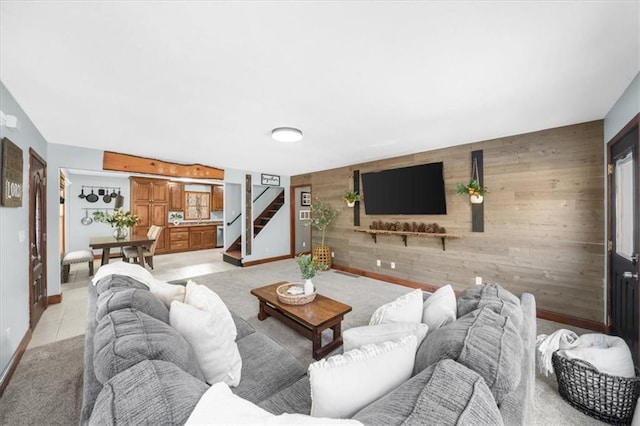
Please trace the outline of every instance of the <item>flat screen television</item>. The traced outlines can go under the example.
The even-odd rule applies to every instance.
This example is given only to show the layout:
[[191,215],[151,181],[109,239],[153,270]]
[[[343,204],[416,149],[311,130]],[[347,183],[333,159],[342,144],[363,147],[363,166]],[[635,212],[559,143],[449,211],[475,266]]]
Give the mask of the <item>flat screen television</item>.
[[366,214],[371,215],[395,214],[418,215],[446,215],[446,203],[443,173],[443,162],[438,162],[362,174],[363,196]]

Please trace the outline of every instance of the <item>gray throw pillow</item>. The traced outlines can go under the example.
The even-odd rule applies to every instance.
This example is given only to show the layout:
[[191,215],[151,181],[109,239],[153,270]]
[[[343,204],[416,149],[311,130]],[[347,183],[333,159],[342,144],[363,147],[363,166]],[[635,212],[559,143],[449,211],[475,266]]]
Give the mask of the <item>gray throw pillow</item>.
[[185,423],[201,397],[210,386],[186,373],[170,362],[157,361],[143,361],[110,379],[104,386],[97,398],[88,424],[95,425],[138,425],[142,424],[163,425],[181,425]]
[[99,322],[104,316],[113,311],[129,308],[132,308],[151,316],[169,325],[169,312],[165,305],[155,296],[148,290],[144,290],[135,288],[119,287],[113,287],[104,291],[99,296],[96,303],[97,308],[96,315],[96,320]]
[[475,310],[487,307],[499,314],[507,316],[512,320],[515,326],[519,329],[522,323],[522,312],[519,298],[498,284],[494,283],[476,287],[472,287],[462,292],[457,299],[457,313],[458,317],[462,317]]
[[144,360],[162,360],[171,362],[186,372],[203,381],[204,377],[201,371],[192,348],[176,330],[161,321],[134,309],[123,309],[106,314],[97,325],[94,341],[94,372],[97,379],[103,384],[111,378]]
[[143,289],[149,290],[149,287],[133,278],[128,276],[114,274],[103,278],[96,283],[96,291],[98,295],[107,290],[111,288],[118,287],[134,288]]
[[424,370],[388,394],[364,408],[352,417],[366,425],[391,425],[416,426],[429,424],[438,425],[502,425],[503,421],[493,396],[482,377],[475,372],[452,360],[442,360]]
[[515,389],[520,381],[523,352],[523,345],[522,340],[512,321],[507,317],[497,314],[487,307],[472,312],[457,320],[429,333],[418,349],[414,369],[414,374],[443,359],[453,359],[481,375],[493,394],[499,406],[507,394]]

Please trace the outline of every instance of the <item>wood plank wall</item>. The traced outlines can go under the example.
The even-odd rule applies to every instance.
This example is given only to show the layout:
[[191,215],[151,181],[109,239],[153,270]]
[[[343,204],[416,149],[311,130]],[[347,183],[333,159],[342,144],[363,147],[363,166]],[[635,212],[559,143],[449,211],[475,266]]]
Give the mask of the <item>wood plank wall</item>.
[[[474,285],[476,276],[481,276],[484,282],[499,282],[514,293],[531,292],[536,296],[538,308],[596,322],[603,323],[604,231],[604,165],[603,120],[591,122],[409,155],[292,177],[291,185],[312,185],[312,195],[342,210],[335,223],[327,231],[327,242],[335,253],[334,264],[437,287],[451,283],[456,291]],[[368,234],[353,232],[353,211],[342,202],[341,195],[348,187],[354,169],[362,173],[438,161],[443,161],[448,214],[439,216],[367,215],[361,206],[361,226],[368,228],[373,220],[437,223],[451,233],[461,234],[461,240],[447,240],[447,249],[443,251],[439,239],[408,238],[408,248],[398,236],[378,236],[377,245]],[[471,233],[471,208],[467,197],[456,196],[455,183],[468,181],[471,175],[470,151],[484,149],[484,184],[490,191],[485,197],[485,233]],[[382,260],[382,267],[376,267],[376,259]],[[313,245],[320,243],[316,232]],[[390,269],[390,262],[396,262],[396,269]]]

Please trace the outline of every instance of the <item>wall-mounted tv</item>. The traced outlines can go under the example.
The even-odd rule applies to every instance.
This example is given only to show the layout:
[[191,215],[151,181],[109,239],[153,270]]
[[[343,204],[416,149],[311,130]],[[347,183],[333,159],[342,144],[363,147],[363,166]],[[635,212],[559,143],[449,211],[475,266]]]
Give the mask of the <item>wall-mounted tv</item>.
[[446,215],[446,203],[443,173],[443,162],[438,162],[362,174],[363,194],[366,214],[371,215],[395,214],[418,215]]

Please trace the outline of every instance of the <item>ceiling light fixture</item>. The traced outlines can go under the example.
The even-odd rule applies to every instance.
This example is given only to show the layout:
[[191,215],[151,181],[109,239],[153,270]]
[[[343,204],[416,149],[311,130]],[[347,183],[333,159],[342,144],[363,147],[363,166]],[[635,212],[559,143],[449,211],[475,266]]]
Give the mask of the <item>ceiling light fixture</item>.
[[282,142],[297,142],[302,140],[302,131],[298,129],[290,127],[280,127],[272,130],[272,139]]

